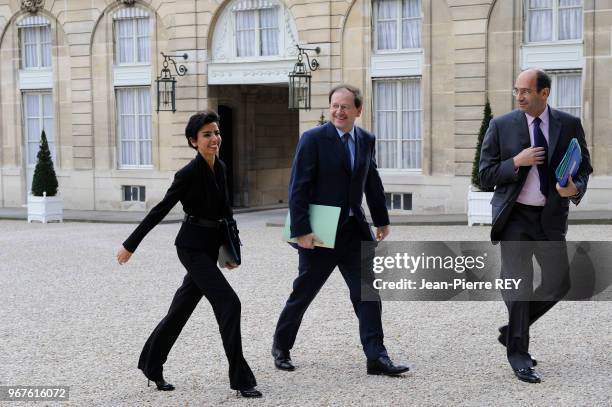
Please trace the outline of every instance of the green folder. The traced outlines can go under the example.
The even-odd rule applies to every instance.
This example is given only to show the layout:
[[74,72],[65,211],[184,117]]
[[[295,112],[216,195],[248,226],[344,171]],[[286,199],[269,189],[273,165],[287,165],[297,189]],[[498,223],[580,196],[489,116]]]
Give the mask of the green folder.
[[[309,204],[309,215],[310,225],[313,232],[322,243],[315,242],[315,246],[318,246],[328,248],[334,248],[337,228],[339,218],[341,209],[340,207]],[[290,238],[290,212],[287,216],[283,232],[283,241],[297,243],[297,238]]]

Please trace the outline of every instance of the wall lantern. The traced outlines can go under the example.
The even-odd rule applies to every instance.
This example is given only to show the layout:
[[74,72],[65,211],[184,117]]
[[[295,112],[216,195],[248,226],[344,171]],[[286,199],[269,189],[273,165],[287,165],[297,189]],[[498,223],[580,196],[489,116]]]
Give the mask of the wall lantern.
[[[299,109],[310,110],[311,106],[311,76],[310,72],[317,70],[320,66],[317,60],[314,57],[311,62],[308,55],[305,50],[315,51],[317,55],[320,53],[320,47],[312,48],[303,48],[297,45],[298,53],[298,60],[295,64],[293,70],[289,75],[289,109]],[[306,58],[306,62],[303,61],[304,55]]]
[[181,55],[167,55],[162,52],[161,54],[164,58],[162,70],[156,80],[157,84],[157,112],[162,111],[176,111],[176,80],[168,67],[170,61],[174,66],[174,70],[178,76],[184,76],[188,69],[183,65],[178,66],[173,58],[182,58],[186,60],[188,56],[186,53]]

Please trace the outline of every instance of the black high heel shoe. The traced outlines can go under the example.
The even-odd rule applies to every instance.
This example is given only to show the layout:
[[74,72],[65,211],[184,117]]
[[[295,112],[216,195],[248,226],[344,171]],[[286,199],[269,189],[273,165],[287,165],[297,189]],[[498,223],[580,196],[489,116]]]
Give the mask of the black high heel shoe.
[[[167,382],[162,378],[159,380],[154,380],[155,385],[156,383],[157,390],[162,391],[171,391],[175,390],[175,387],[171,384]],[[148,383],[147,384],[149,388],[150,386],[150,379],[148,379]]]
[[262,397],[262,393],[253,387],[248,389],[242,390],[237,390],[235,394],[240,395],[245,398],[258,398]]

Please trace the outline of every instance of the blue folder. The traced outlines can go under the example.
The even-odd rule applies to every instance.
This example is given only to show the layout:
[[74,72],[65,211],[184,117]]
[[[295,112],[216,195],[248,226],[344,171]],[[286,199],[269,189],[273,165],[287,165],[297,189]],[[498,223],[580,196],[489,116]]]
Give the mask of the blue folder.
[[566,187],[567,185],[569,176],[575,176],[581,163],[581,149],[576,138],[572,138],[567,150],[555,172],[556,177],[558,182],[561,187]]

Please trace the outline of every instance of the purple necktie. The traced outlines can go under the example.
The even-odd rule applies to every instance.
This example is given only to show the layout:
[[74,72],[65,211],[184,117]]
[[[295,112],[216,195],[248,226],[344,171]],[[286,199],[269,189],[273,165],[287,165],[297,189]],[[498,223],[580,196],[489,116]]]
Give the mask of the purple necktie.
[[537,167],[540,183],[540,190],[543,195],[547,197],[548,195],[548,144],[544,135],[540,127],[541,120],[538,116],[533,120],[534,130],[533,128],[534,140],[534,147],[544,147],[545,154],[544,157],[544,163],[537,165]]

